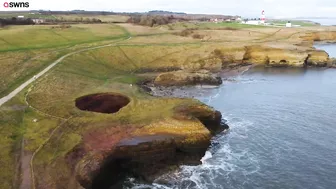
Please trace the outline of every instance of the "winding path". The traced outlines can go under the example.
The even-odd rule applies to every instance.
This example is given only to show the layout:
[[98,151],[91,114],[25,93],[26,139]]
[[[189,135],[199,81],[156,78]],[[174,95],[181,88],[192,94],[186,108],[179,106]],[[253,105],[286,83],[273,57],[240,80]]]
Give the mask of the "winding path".
[[[44,75],[47,72],[59,63],[66,58],[72,55],[87,51],[102,48],[112,46],[116,46],[117,41],[116,43],[111,44],[93,47],[91,47],[83,49],[73,52],[67,54],[58,59],[52,63],[47,67],[43,70],[37,74],[32,78],[28,80],[22,84],[8,95],[0,99],[0,107],[4,104],[10,100],[14,97],[25,88],[32,83],[37,79]],[[130,37],[125,40],[129,40],[133,37]],[[122,39],[121,41],[123,41]]]

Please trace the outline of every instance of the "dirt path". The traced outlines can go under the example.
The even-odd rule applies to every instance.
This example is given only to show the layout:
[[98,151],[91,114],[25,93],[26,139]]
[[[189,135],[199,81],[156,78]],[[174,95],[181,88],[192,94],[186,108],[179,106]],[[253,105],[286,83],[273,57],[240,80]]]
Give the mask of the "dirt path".
[[24,150],[24,144],[25,140],[24,139],[22,140],[21,151],[20,159],[21,165],[20,164],[21,172],[21,182],[20,189],[30,189],[31,187],[31,182],[30,165],[30,161],[32,157],[32,153]]
[[[6,96],[0,99],[0,107],[5,103],[12,99],[14,97],[25,88],[32,83],[37,79],[44,75],[47,72],[59,63],[66,58],[75,54],[76,54],[87,51],[102,48],[112,46],[116,46],[117,41],[116,43],[105,45],[94,47],[87,48],[70,53],[67,54],[55,61],[43,70],[37,74],[32,78],[28,80]],[[130,40],[131,38],[130,36],[129,38],[125,40]]]
[[[57,126],[52,132],[50,135],[40,147],[35,151],[31,157],[30,162],[30,174],[31,179],[29,179],[29,185],[32,186],[33,189],[36,189],[36,185],[34,173],[34,168],[33,164],[34,158],[39,151],[47,144],[56,131],[60,128],[72,118],[72,116],[71,116],[62,123]],[[23,173],[29,174],[29,168],[27,173],[26,171]],[[27,177],[29,175],[23,175],[23,178]],[[29,188],[26,189],[30,189],[30,186]],[[21,183],[24,184],[26,183]],[[25,189],[27,188],[22,188]]]

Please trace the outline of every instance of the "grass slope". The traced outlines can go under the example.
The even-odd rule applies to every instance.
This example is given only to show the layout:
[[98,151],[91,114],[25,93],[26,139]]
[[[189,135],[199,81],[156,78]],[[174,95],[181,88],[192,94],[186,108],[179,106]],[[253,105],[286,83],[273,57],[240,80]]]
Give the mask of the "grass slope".
[[74,25],[73,27],[65,29],[52,29],[52,26],[14,26],[3,29],[0,29],[0,97],[4,96],[47,66],[51,63],[67,53],[86,48],[90,46],[95,46],[116,40],[125,39],[129,36],[128,31],[121,27],[116,25],[106,24],[100,24],[96,25]]

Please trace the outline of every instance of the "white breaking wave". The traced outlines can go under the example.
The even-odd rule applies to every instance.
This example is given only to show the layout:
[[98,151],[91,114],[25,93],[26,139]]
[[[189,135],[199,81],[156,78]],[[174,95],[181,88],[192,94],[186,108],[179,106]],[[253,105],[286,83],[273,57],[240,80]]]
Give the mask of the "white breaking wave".
[[208,104],[211,104],[212,100],[218,98],[220,96],[221,92],[221,88],[218,88],[217,92],[213,95],[212,95],[209,97]]
[[213,157],[211,152],[209,151],[207,151],[204,157],[200,160],[202,163],[203,164],[205,164],[207,160],[212,158]]

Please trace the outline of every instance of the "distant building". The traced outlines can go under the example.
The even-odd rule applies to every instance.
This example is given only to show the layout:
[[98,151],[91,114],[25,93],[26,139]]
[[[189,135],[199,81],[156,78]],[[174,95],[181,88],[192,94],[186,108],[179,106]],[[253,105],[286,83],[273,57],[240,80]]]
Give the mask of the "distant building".
[[[240,23],[244,24],[255,25],[268,25],[270,24],[266,23],[266,18],[264,9],[263,11],[262,9],[261,16],[262,17],[258,18],[245,19]],[[243,20],[240,18],[235,19],[238,21],[239,21]]]
[[266,21],[265,11],[263,10],[262,9],[261,18],[261,24],[264,24]]
[[209,20],[211,21],[209,22],[217,23],[227,21],[222,18],[213,18]]
[[218,23],[218,19],[217,18],[213,18],[209,20],[211,21],[209,22]]
[[286,24],[286,27],[290,27],[288,28],[292,27],[292,24],[289,20]]
[[21,19],[25,17],[23,16],[17,16],[17,18],[21,18]]
[[40,19],[32,19],[32,21],[36,24],[41,24],[45,22],[45,20],[43,19],[38,18]]
[[252,25],[259,25],[260,23],[260,21],[258,20],[249,20],[241,23]]

